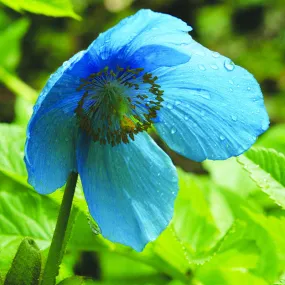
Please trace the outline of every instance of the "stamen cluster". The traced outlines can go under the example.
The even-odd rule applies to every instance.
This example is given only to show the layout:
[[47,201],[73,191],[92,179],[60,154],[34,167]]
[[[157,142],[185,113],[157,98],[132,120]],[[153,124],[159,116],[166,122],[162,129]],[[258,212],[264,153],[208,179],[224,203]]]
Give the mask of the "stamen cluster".
[[115,70],[110,69],[107,67],[97,73],[93,73],[85,79],[81,79],[81,84],[76,91],[85,91],[75,111],[78,119],[79,125],[95,142],[99,142],[103,145],[107,143],[113,146],[123,143],[129,143],[129,139],[134,140],[137,133],[148,130],[157,116],[157,111],[162,107],[161,103],[163,100],[163,90],[160,89],[160,85],[155,83],[158,78],[150,73],[143,73],[144,68],[137,68],[131,69],[130,67],[124,68],[117,66]]

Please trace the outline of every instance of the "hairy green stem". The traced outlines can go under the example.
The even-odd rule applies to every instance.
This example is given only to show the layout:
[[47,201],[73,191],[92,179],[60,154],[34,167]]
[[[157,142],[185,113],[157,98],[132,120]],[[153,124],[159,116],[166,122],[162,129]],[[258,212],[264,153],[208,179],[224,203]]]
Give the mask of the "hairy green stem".
[[56,276],[58,275],[59,267],[66,245],[66,237],[69,218],[71,212],[73,197],[74,197],[75,189],[78,177],[78,173],[72,172],[69,177],[67,183],[64,194],[61,206],[59,213],[55,230],[52,241],[47,260],[44,271],[41,285],[54,285],[56,280]]

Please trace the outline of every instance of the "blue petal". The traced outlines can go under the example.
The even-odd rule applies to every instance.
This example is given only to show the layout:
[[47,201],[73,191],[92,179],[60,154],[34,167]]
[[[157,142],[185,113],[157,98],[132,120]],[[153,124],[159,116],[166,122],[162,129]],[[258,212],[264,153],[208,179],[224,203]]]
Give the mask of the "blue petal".
[[193,41],[190,50],[192,54],[191,60],[186,64],[171,68],[161,68],[154,73],[159,77],[158,83],[165,92],[163,107],[159,112],[159,117],[155,126],[162,139],[175,151],[193,160],[200,161],[207,159],[220,160],[243,153],[254,143],[258,135],[262,134],[269,127],[269,119],[265,108],[262,94],[259,86],[253,76],[244,69],[235,65],[227,58],[211,51]]
[[[150,71],[154,68],[161,66],[167,66],[179,64],[185,63],[190,59],[190,55],[185,50],[185,46],[191,42],[191,38],[187,33],[192,29],[188,25],[181,20],[166,14],[156,13],[149,10],[141,10],[134,15],[123,20],[113,28],[100,35],[89,47],[87,53],[89,57],[91,68],[95,71],[99,70],[107,66],[114,68],[118,65],[122,66],[143,67],[146,71]],[[145,57],[151,58],[151,63],[149,67],[147,61]],[[158,57],[156,61],[152,61],[156,57]]]
[[127,144],[123,144],[113,147],[109,145],[104,146],[89,140],[84,136],[81,137],[78,150],[78,159],[79,163],[78,168],[82,182],[85,195],[89,208],[90,212],[100,227],[103,235],[110,240],[130,246],[140,252],[148,242],[154,240],[168,224],[173,214],[173,206],[178,187],[176,170],[170,159],[154,142],[146,133],[141,133],[135,136],[135,140]]
[[75,145],[77,129],[74,111],[83,93],[75,91],[80,83],[78,79],[68,74],[72,69],[73,65],[80,60],[84,52],[77,54],[56,71],[56,73],[52,75],[39,97],[34,108],[34,111],[27,130],[27,136],[25,152],[25,160],[28,172],[29,182],[38,192],[45,194],[50,193],[64,185],[70,172],[76,170],[75,149]]

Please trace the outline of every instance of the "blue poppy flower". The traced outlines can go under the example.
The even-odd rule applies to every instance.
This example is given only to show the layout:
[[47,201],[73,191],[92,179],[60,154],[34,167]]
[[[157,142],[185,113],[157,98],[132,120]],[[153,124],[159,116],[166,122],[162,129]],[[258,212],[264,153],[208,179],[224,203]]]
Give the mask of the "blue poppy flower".
[[171,149],[188,158],[197,161],[208,159],[220,160],[241,154],[253,144],[258,136],[268,128],[269,122],[260,88],[253,76],[244,69],[235,65],[231,60],[198,44],[188,33],[192,29],[186,23],[172,16],[145,10],[141,10],[133,16],[125,19],[117,25],[99,36],[86,50],[79,52],[61,66],[50,78],[38,99],[27,132],[25,159],[29,177],[29,182],[39,193],[48,194],[64,185],[71,171],[77,171],[80,175],[90,212],[100,227],[103,235],[110,240],[131,246],[137,250],[142,250],[146,243],[155,239],[168,224],[173,214],[174,201],[178,190],[176,170],[170,159],[146,132],[152,126]]

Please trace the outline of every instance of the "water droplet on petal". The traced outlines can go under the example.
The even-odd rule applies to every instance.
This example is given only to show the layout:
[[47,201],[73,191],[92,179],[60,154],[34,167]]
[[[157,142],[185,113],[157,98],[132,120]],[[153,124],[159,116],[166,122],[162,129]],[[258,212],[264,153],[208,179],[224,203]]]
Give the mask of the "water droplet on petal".
[[204,65],[200,64],[198,65],[200,66],[198,66],[200,70],[205,71],[206,69]]
[[184,118],[186,121],[190,119],[189,118],[186,114],[184,117]]
[[173,109],[173,105],[169,103],[165,106],[170,110]]
[[246,89],[249,91],[252,89],[249,87]]
[[194,54],[201,56],[205,56],[205,53],[201,51],[198,51]]
[[182,102],[180,100],[176,100],[175,103],[176,106],[180,105]]
[[217,58],[221,55],[217,52],[213,52],[212,55],[213,57]]
[[263,131],[267,130],[268,126],[268,121],[266,120],[262,122],[262,130],[265,130]]
[[232,93],[233,89],[232,88],[229,89]]
[[215,64],[211,64],[213,65],[210,65],[212,69],[217,70],[218,68],[219,67]]
[[225,139],[225,137],[221,135],[220,138],[221,141],[224,141]]
[[171,129],[171,134],[175,134],[176,132],[176,130],[173,126]]
[[233,62],[229,59],[226,59],[224,62],[224,66],[227,71],[231,71],[234,70],[235,66]]
[[233,115],[231,117],[233,121],[237,121],[237,116]]
[[205,116],[205,111],[203,110],[199,113],[201,113],[201,116]]

